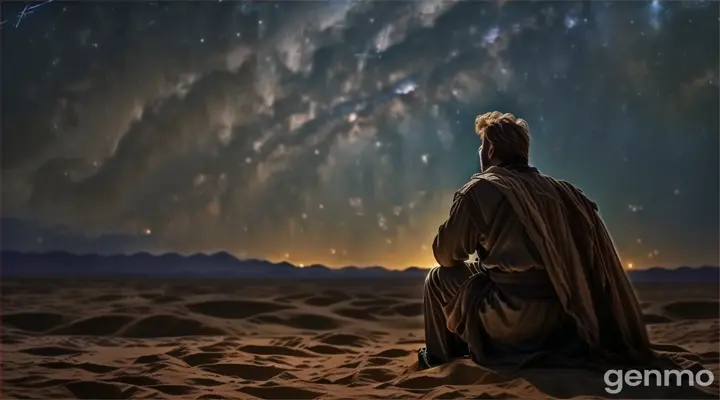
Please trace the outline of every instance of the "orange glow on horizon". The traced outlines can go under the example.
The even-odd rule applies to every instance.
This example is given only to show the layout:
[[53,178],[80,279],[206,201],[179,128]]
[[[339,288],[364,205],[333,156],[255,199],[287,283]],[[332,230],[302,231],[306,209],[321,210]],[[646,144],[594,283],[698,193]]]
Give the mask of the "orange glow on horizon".
[[291,254],[285,253],[278,257],[267,257],[268,261],[275,262],[285,262],[290,263],[298,267],[303,268],[310,265],[322,265],[331,268],[340,268],[348,266],[366,267],[379,266],[392,270],[403,270],[411,267],[415,267],[425,269],[430,269],[437,265],[431,252],[428,254],[419,255],[406,261],[402,261],[381,263],[356,263],[351,260],[344,262],[337,259],[332,259],[325,254],[320,255],[316,257],[309,257],[297,256],[289,257]]
[[[377,253],[377,261],[373,261],[370,257],[358,260],[348,255],[344,249],[330,248],[313,251],[309,249],[304,249],[300,251],[283,251],[269,257],[260,257],[272,262],[287,262],[301,268],[313,265],[321,265],[331,268],[340,268],[350,266],[361,267],[359,268],[378,266],[392,270],[402,270],[412,267],[430,269],[437,265],[429,245],[424,246],[408,258],[405,251],[396,253],[391,250],[386,253]],[[624,270],[641,270],[654,267],[674,268],[685,265],[689,266],[704,265],[717,265],[712,263],[688,264],[676,261],[664,263],[660,259],[652,263],[642,260],[634,259],[630,261],[624,258],[622,265]]]

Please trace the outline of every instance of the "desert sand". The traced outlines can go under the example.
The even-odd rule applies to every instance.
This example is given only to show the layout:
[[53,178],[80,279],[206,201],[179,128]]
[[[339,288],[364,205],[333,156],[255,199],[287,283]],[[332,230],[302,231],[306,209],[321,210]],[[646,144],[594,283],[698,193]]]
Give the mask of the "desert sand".
[[[421,305],[422,281],[387,282],[289,281],[261,282],[130,280],[14,279],[2,281],[2,398],[189,398],[193,399],[236,398],[473,398],[611,397],[603,388],[602,372],[564,369],[530,369],[518,371],[493,371],[465,360],[424,371],[417,371],[415,350],[423,344]],[[718,360],[718,284],[703,285],[639,285],[638,289],[653,341],[682,347],[720,378]],[[618,397],[687,398],[697,395],[693,388],[628,388]],[[717,380],[711,389],[717,391]]]

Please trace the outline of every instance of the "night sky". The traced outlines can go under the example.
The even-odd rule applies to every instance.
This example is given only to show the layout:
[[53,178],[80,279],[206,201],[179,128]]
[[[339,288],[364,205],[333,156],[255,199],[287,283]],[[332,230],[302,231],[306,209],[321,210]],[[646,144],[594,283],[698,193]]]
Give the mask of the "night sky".
[[719,182],[719,3],[710,1],[554,2],[334,1],[322,2],[49,2],[18,18],[28,3],[3,3],[2,48],[2,249],[111,253],[145,251],[209,252],[224,249],[238,256],[332,265],[433,266],[430,245],[438,227],[447,216],[453,194],[479,167],[474,117],[488,111],[511,112],[527,120],[531,128],[531,162],[543,172],[573,182],[597,202],[626,264],[636,266],[718,264]]

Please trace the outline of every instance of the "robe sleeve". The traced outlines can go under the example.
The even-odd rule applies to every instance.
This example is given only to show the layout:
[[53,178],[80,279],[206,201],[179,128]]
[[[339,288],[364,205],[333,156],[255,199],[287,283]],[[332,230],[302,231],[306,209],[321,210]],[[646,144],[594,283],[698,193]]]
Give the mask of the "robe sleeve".
[[476,251],[479,237],[476,226],[472,219],[471,208],[468,204],[473,199],[465,197],[464,193],[456,193],[447,221],[440,226],[433,243],[433,253],[436,260],[440,266],[447,267],[451,267],[463,264],[470,257],[468,256]]

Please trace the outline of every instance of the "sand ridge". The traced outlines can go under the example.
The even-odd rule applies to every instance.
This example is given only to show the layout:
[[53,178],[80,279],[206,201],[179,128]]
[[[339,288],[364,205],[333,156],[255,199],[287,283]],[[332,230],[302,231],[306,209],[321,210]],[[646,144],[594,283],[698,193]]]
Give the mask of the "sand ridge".
[[[601,375],[588,371],[559,370],[493,371],[466,360],[419,372],[415,364],[415,349],[422,345],[422,282],[332,282],[328,281],[268,282],[85,280],[43,280],[11,280],[2,282],[2,339],[3,353],[2,398],[189,398],[193,399],[250,398],[297,399],[343,398],[494,398],[607,397]],[[673,287],[650,285],[638,288],[652,340],[685,347],[719,378],[718,367],[720,330],[717,285]],[[700,394],[683,389],[640,388],[623,393],[623,397],[666,398],[689,398]]]

